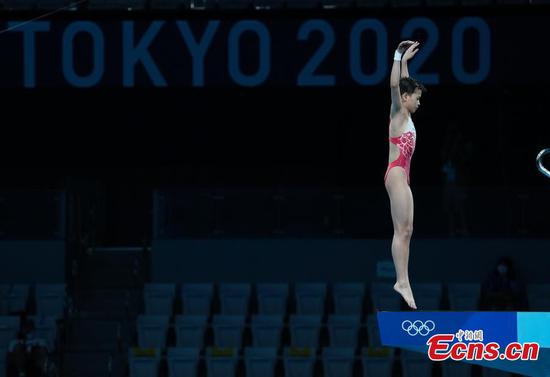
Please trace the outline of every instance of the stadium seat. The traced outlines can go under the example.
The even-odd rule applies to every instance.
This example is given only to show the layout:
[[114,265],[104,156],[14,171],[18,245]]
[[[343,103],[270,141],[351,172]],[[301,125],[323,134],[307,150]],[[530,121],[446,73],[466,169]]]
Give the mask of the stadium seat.
[[220,294],[219,292],[221,307],[221,314],[230,315],[239,315],[246,316],[248,313],[251,290],[250,284],[220,284]]
[[207,377],[234,377],[236,374],[236,369],[238,361],[238,353],[236,348],[227,348],[209,347],[206,354],[207,372]]
[[461,362],[445,360],[441,364],[442,377],[471,377],[471,364]]
[[354,353],[354,348],[327,347],[323,349],[322,358],[324,373],[324,377],[353,377]]
[[34,322],[36,337],[43,339],[46,341],[48,349],[50,352],[54,351],[56,347],[57,331],[57,323],[56,319],[59,317],[38,317],[32,316],[28,317]]
[[291,315],[290,318],[289,323],[291,339],[291,346],[296,347],[302,347],[317,348],[319,341],[321,326],[321,316],[307,315]]
[[361,351],[361,360],[363,372],[362,377],[392,376],[392,371],[395,351],[391,348],[381,347],[364,347]]
[[0,354],[3,354],[2,350],[6,351],[11,341],[15,339],[20,326],[20,318],[17,316],[0,316]]
[[214,334],[214,345],[218,347],[233,347],[238,349],[241,348],[244,329],[245,321],[245,316],[214,315],[213,317],[212,326]]
[[367,316],[366,322],[368,341],[369,346],[373,347],[377,347],[381,346],[381,342],[379,329],[377,321],[376,316],[372,314],[371,314]]
[[284,350],[283,360],[285,373],[285,377],[313,377],[314,370],[316,359],[316,352],[315,348],[286,347]]
[[550,284],[528,284],[527,287],[528,304],[531,311],[550,311]]
[[23,312],[27,310],[27,306],[29,295],[29,284],[12,284],[7,296],[7,303],[8,313],[19,313]]
[[342,347],[355,348],[357,344],[360,325],[360,317],[356,315],[355,316],[333,315],[328,316],[327,324],[329,333],[331,347]]
[[511,373],[501,370],[493,368],[486,367],[482,367],[481,370],[481,377],[512,377],[515,376]]
[[286,315],[289,290],[289,286],[286,282],[282,284],[258,284],[256,288],[257,294],[259,314],[270,315]]
[[64,316],[66,297],[66,284],[36,284],[36,293],[37,315],[41,317],[46,317],[63,318]]
[[182,315],[176,315],[174,324],[176,337],[176,343],[177,347],[194,348],[202,348],[204,344],[204,338],[208,320],[206,316]]
[[137,319],[138,342],[138,346],[144,348],[164,348],[166,344],[167,333],[169,325],[169,317],[167,316],[140,315]]
[[480,296],[481,285],[478,283],[452,283],[448,285],[448,294],[450,306],[450,309],[454,311],[474,311],[478,309],[478,305]]
[[296,309],[297,314],[308,315],[323,315],[325,310],[326,287],[326,283],[298,283],[295,287],[295,291],[297,310]]
[[423,353],[405,350],[402,350],[401,357],[401,362],[403,374],[403,377],[432,377],[432,361],[430,361],[427,355]]
[[442,283],[419,283],[412,286],[417,307],[423,310],[431,310],[435,311],[440,309],[442,296]]
[[251,320],[251,328],[254,347],[270,347],[279,348],[281,341],[281,336],[283,328],[283,317],[275,315],[254,315]]
[[246,377],[274,377],[275,373],[275,367],[277,360],[277,348],[261,347],[246,347],[244,351],[244,356],[246,372]]
[[176,348],[167,348],[168,377],[198,377],[198,365],[200,358],[200,348]]
[[173,307],[175,296],[175,284],[169,284],[149,283],[144,285],[144,294],[145,314],[150,315],[167,315],[171,316],[173,312]]
[[129,370],[129,377],[158,377],[159,373],[158,372],[161,353],[159,349],[153,348],[131,348],[129,351],[129,358],[128,362]]
[[213,284],[206,284],[183,284],[181,290],[181,294],[183,309],[183,314],[190,315],[201,315],[210,316],[213,294]]
[[336,283],[332,289],[336,315],[357,315],[361,316],[363,307],[365,288],[363,283]]
[[386,311],[399,311],[401,307],[401,301],[402,299],[399,294],[397,294],[393,288],[393,283],[386,283],[376,282],[371,284],[371,298],[374,308],[379,311],[383,310]]
[[0,315],[7,315],[8,313],[8,295],[11,287],[10,284],[0,284]]

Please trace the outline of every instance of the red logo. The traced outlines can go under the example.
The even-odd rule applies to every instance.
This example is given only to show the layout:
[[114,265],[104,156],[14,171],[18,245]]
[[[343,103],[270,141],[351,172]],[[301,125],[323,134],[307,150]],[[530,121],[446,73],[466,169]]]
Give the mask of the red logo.
[[507,345],[502,353],[500,352],[501,348],[499,344],[495,342],[484,343],[477,341],[467,342],[459,341],[454,344],[455,334],[435,334],[427,342],[429,359],[435,361],[443,361],[449,359],[457,361],[466,360],[494,360],[498,359],[505,360],[537,360],[539,352],[539,343],[522,343],[514,342]]

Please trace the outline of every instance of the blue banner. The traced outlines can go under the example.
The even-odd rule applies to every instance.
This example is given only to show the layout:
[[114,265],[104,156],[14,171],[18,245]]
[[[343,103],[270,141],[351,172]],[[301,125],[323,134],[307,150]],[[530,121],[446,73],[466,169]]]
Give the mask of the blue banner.
[[[532,68],[535,61],[540,60],[540,46],[545,45],[542,32],[549,20],[546,16],[532,14],[528,15],[482,17],[468,15],[427,17],[421,16],[302,18],[238,18],[126,19],[80,19],[39,20],[29,23],[24,20],[5,20],[3,26],[11,29],[0,36],[0,85],[6,87],[75,87],[80,88],[103,87],[259,87],[263,86],[290,87],[333,87],[338,86],[369,87],[387,85],[394,50],[400,40],[411,39],[421,41],[421,50],[409,64],[410,74],[428,86],[445,85],[523,84],[548,82],[548,76]],[[522,41],[510,49],[509,40]]]
[[[456,343],[460,337],[464,342],[470,335],[465,331],[472,331],[472,337],[471,341],[478,340],[484,343],[494,342],[503,345],[518,341],[516,312],[501,312],[497,314],[490,312],[381,312],[378,316],[378,320],[381,331],[381,340],[384,345],[393,346],[425,346],[429,338],[436,334],[453,334],[456,338],[448,344]],[[482,334],[481,339],[473,339],[480,337],[475,334]]]
[[[398,347],[422,353],[429,353],[428,344],[430,338],[435,335],[448,334],[453,336],[437,336],[439,344],[431,350],[436,360],[449,360],[446,356],[453,355],[461,361],[518,373],[529,376],[548,376],[550,369],[550,356],[548,349],[550,342],[550,331],[548,325],[550,318],[550,313],[500,312],[414,312],[379,312],[377,317],[383,346]],[[473,346],[471,350],[464,344],[482,344],[486,346],[482,354],[476,352]],[[478,357],[474,359],[464,357],[471,352]],[[488,347],[490,343],[497,343],[497,348]],[[462,342],[462,348],[452,346]],[[519,344],[511,344],[517,342],[527,347],[522,349]],[[536,351],[532,343],[537,343]]]
[[0,36],[0,49],[3,53],[0,69],[0,85],[27,88],[62,86],[85,88],[107,86],[125,87],[216,86],[256,87],[261,86],[297,86],[316,87],[385,85],[391,68],[391,54],[400,39],[411,38],[422,41],[422,48],[410,65],[410,74],[428,85],[447,83],[473,85],[494,80],[493,58],[494,20],[477,17],[406,18],[280,19],[269,20],[253,19],[222,20],[218,19],[102,20],[85,19],[25,22],[21,20],[9,20],[3,25],[12,29]]

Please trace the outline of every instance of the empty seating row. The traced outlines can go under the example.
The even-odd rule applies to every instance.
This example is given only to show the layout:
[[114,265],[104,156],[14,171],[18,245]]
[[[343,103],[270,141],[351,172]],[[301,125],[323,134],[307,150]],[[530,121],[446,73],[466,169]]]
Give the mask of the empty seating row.
[[[399,295],[394,291],[391,283],[376,282],[371,284],[368,294],[365,283],[339,283],[331,285],[324,283],[299,283],[292,285],[287,283],[273,284],[219,284],[216,291],[214,283],[200,284],[183,284],[177,293],[177,284],[145,284],[144,291],[145,314],[171,315],[175,313],[176,298],[180,298],[181,314],[208,315],[214,314],[213,303],[215,299],[219,304],[219,313],[231,315],[247,315],[255,311],[250,308],[254,298],[257,305],[257,313],[262,314],[285,315],[290,313],[314,315],[322,315],[328,312],[345,315],[361,315],[365,313],[366,304],[370,304],[374,310],[400,310],[403,304]],[[450,309],[458,311],[477,310],[480,296],[481,284],[449,284],[446,291],[442,283],[423,283],[413,285],[417,306],[423,310],[440,310],[445,293],[447,292]],[[291,303],[295,305],[294,311],[290,310]],[[328,310],[330,304],[332,309]]]
[[[279,352],[274,348],[247,347],[240,353],[234,349],[209,347],[202,356],[201,350],[194,348],[169,348],[164,356],[159,349],[142,349],[134,348],[129,350],[129,377],[155,377],[159,375],[160,364],[164,362],[168,377],[196,377],[203,374],[198,369],[205,368],[207,377],[234,377],[238,376],[255,377],[274,377],[278,376],[303,377],[323,376],[328,377],[351,377],[360,375],[364,377],[390,377],[395,374],[393,369],[396,361],[400,364],[403,377],[431,377],[435,374],[444,377],[470,377],[474,375],[471,364],[449,361],[438,363],[431,362],[425,354],[402,350],[400,355],[390,348],[376,347],[362,348],[358,356],[351,348],[326,347],[321,349],[288,347]],[[488,368],[481,368],[481,377],[511,377],[511,374]],[[440,364],[440,372],[435,372],[434,364]]]
[[[49,351],[54,351],[56,342],[58,326],[56,317],[41,317],[31,316],[27,318],[32,320],[34,325],[34,337],[45,341]],[[21,321],[20,317],[16,316],[0,316],[0,354],[4,354],[7,350],[11,341],[15,340],[20,329]]]
[[[356,357],[353,349],[328,347],[318,351],[314,348],[302,348],[288,347],[283,350],[280,357],[276,348],[266,348],[248,347],[244,349],[242,357],[236,349],[211,347],[206,350],[203,358],[199,349],[193,348],[169,348],[166,353],[165,360],[168,367],[168,376],[173,377],[185,376],[190,377],[199,375],[198,371],[200,363],[204,362],[209,377],[236,377],[238,363],[243,362],[246,376],[255,377],[268,377],[275,376],[276,365],[281,361],[286,376],[305,377],[312,377],[316,363],[321,362],[326,377],[352,376],[354,366],[357,360],[361,364],[365,376],[390,376],[394,359],[394,350],[389,348],[366,348],[362,350],[360,357]],[[129,365],[130,377],[154,377],[158,376],[159,365],[162,359],[161,351],[157,349],[138,349],[134,348],[129,350]]]
[[[399,311],[402,307],[403,303],[400,297],[393,289],[393,283],[373,282],[367,291],[365,283],[339,283],[331,285],[324,283],[299,283],[292,285],[287,283],[273,284],[219,284],[216,292],[214,283],[200,284],[183,284],[177,294],[175,284],[146,284],[144,290],[145,313],[169,315],[175,313],[174,304],[179,296],[183,314],[209,315],[214,313],[213,306],[214,299],[219,301],[219,313],[224,314],[246,315],[250,313],[285,315],[291,313],[321,315],[331,312],[344,315],[364,315],[368,304],[374,310]],[[421,283],[412,285],[417,305],[421,310],[441,310],[444,302],[449,304],[443,308],[456,311],[470,311],[478,309],[481,295],[481,283],[455,283],[444,285],[440,283]],[[527,289],[529,307],[530,311],[550,311],[550,284],[528,284]],[[257,307],[255,311],[251,309],[252,298],[256,300]],[[289,309],[292,303],[296,306],[293,310]]]
[[12,314],[24,312],[28,312],[29,305],[32,303],[36,305],[36,315],[40,317],[48,317],[63,318],[67,297],[65,284],[37,284],[33,286],[29,284],[0,284],[0,315]]
[[[215,284],[182,284],[180,294],[184,314],[210,315],[212,311],[212,305],[215,298],[219,299],[220,313],[231,315],[245,315],[249,313],[251,297],[253,293],[253,286],[247,283],[239,284],[220,284],[215,295]],[[262,314],[272,314],[283,315],[287,312],[290,290],[290,286],[287,282],[279,284],[256,284],[255,292],[258,303],[258,311]],[[294,285],[294,293],[296,300],[296,311],[300,314],[320,314],[325,311],[327,288],[325,283],[313,284],[305,284]],[[144,290],[145,314],[172,314],[176,295],[176,286],[172,284],[146,284]],[[334,292],[336,299],[337,313],[346,314],[361,312],[363,303],[364,287],[360,284],[343,284],[334,286]],[[346,297],[348,302],[341,302],[340,297]]]
[[267,347],[278,348],[284,345],[285,334],[291,347],[317,347],[321,342],[321,336],[325,334],[331,346],[355,348],[363,342],[366,334],[369,346],[380,346],[380,338],[376,318],[372,315],[368,316],[366,322],[362,324],[359,316],[339,315],[329,315],[324,325],[320,316],[306,315],[291,315],[286,324],[282,316],[270,315],[253,315],[248,324],[244,316],[214,315],[210,323],[206,316],[180,315],[176,316],[172,326],[169,316],[140,315],[137,320],[137,345],[141,347],[164,348],[167,344],[168,334],[171,329],[175,338],[174,344],[178,347],[187,347],[200,348],[204,347],[207,331],[214,337],[211,341],[214,346],[241,348],[247,335],[249,342],[256,347]]

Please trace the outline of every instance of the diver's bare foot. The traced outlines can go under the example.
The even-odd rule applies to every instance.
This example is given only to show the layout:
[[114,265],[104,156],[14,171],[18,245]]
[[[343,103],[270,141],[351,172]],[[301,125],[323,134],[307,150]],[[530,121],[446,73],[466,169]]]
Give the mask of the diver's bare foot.
[[404,284],[397,282],[396,282],[393,288],[397,292],[401,295],[407,304],[407,305],[413,309],[417,309],[414,299],[411,287],[408,283]]

